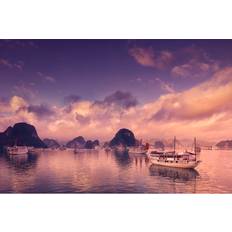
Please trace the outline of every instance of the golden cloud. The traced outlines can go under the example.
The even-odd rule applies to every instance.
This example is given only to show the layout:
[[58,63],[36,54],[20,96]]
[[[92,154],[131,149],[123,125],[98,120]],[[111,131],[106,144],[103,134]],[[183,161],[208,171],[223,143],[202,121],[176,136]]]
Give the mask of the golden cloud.
[[94,104],[94,102],[81,100],[70,104],[70,110],[65,110],[65,107],[52,107],[54,113],[53,117],[38,118],[31,112],[24,110],[20,110],[30,105],[23,97],[13,96],[7,106],[4,102],[4,108],[8,113],[6,116],[2,115],[0,125],[1,129],[4,130],[10,125],[22,120],[33,124],[37,129],[41,137],[50,137],[62,140],[68,140],[79,135],[81,135],[91,139],[98,138],[102,140],[109,140],[119,128],[126,127],[134,131],[137,137],[146,139],[157,137],[171,137],[174,135],[187,138],[191,138],[194,136],[205,139],[210,139],[231,138],[232,124],[232,67],[228,67],[217,72],[208,80],[194,87],[182,92],[172,92],[161,96],[152,102],[138,105],[128,108],[122,107],[121,109],[113,107],[110,105]]

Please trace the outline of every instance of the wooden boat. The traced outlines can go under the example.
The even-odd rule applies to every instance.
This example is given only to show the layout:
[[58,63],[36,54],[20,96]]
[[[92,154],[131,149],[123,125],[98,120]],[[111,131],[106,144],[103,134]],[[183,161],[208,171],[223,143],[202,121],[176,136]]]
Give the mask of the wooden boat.
[[131,154],[146,154],[147,151],[145,147],[144,146],[140,146],[138,147],[129,147],[128,149],[128,153]]
[[176,140],[174,137],[174,151],[158,151],[151,149],[148,150],[147,154],[152,164],[161,166],[177,168],[192,169],[196,168],[199,164],[201,161],[199,160],[199,156],[200,150],[196,146],[196,139],[194,139],[194,152],[185,151],[183,152],[176,152],[175,146]]
[[11,147],[7,147],[7,153],[10,155],[17,155],[28,154],[28,150],[27,146],[15,146]]
[[121,144],[119,145],[114,147],[114,150],[118,153],[123,153],[128,152],[128,149],[125,145]]

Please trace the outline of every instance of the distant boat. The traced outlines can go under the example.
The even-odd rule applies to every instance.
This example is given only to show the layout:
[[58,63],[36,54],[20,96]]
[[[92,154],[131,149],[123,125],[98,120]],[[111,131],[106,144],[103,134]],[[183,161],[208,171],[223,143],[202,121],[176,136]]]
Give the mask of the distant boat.
[[47,147],[46,149],[44,148],[36,148],[31,146],[26,148],[28,148],[28,153],[40,153],[45,150],[47,150]]
[[125,145],[121,144],[119,145],[114,147],[115,151],[119,153],[129,152],[128,151],[128,149]]
[[128,149],[128,153],[131,154],[146,154],[147,150],[145,147],[146,146],[140,146],[138,147],[129,147]]
[[176,145],[176,138],[174,138],[174,150],[172,151],[158,151],[153,149],[149,149],[147,153],[149,160],[150,158],[151,163],[157,165],[161,166],[179,168],[192,169],[196,168],[201,161],[199,159],[200,150],[196,145],[196,139],[194,139],[194,152],[185,151],[183,152],[176,152],[175,143]]
[[27,148],[29,153],[32,153],[36,152],[36,148],[32,147],[33,146],[28,146]]
[[7,147],[7,153],[10,155],[17,155],[24,154],[28,154],[28,150],[27,146],[14,146],[12,147]]

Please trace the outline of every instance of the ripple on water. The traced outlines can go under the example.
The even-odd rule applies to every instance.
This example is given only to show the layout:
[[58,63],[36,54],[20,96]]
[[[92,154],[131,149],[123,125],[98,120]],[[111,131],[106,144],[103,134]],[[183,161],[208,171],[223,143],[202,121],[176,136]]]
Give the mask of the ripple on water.
[[109,193],[197,193],[232,193],[232,186],[231,182],[232,174],[232,152],[224,151],[202,151],[201,157],[202,162],[196,170],[186,170],[155,166],[150,164],[146,156],[142,155],[105,153],[104,151],[75,154],[71,151],[46,151],[39,154],[34,154],[10,157],[5,155],[0,155],[0,192],[78,192],[82,193],[87,192],[100,193],[104,192]]

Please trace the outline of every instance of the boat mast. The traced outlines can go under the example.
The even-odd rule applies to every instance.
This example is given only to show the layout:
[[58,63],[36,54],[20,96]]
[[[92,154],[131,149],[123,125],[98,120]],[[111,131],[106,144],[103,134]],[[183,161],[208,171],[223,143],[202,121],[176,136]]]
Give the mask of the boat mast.
[[174,149],[174,154],[176,150],[176,136],[174,136],[174,145],[173,143]]
[[194,152],[196,156],[196,149],[197,151],[196,146],[196,137],[194,137]]

